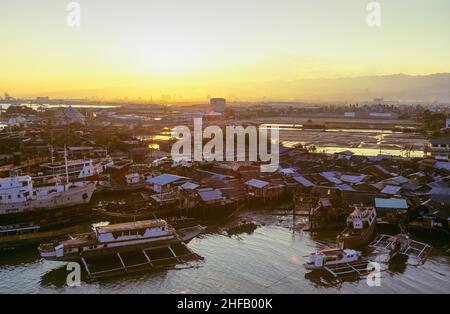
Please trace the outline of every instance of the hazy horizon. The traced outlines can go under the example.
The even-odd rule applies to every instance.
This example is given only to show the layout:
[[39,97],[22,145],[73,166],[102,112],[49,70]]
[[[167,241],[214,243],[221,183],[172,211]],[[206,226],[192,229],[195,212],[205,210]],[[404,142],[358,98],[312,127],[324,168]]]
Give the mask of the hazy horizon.
[[[279,100],[358,100],[374,96],[387,98],[397,96],[404,100],[449,100],[450,96],[440,89],[427,95],[410,91],[403,85],[379,88],[357,84],[353,87],[345,83],[329,86],[326,80],[345,80],[406,73],[412,76],[421,76],[436,73],[450,73],[450,18],[450,2],[446,0],[421,1],[417,0],[378,1],[381,6],[381,27],[367,26],[367,4],[371,1],[353,0],[334,1],[328,0],[245,0],[212,1],[202,0],[181,1],[173,0],[134,0],[125,2],[116,0],[79,0],[81,11],[80,27],[68,27],[66,6],[70,1],[46,0],[32,2],[25,0],[3,0],[0,12],[0,39],[3,47],[0,60],[0,91],[20,96],[32,95],[39,96],[118,98],[170,98],[174,100],[202,100],[210,96],[220,96],[238,100],[274,99]],[[306,83],[300,87],[294,82]]]
[[[103,101],[112,101],[127,100],[139,102],[158,101],[169,101],[175,103],[205,102],[211,97],[224,97],[231,101],[253,102],[264,101],[332,102],[370,101],[374,98],[383,98],[390,101],[431,102],[436,101],[445,103],[450,102],[450,92],[446,86],[450,86],[450,73],[438,73],[415,76],[401,73],[391,75],[338,78],[334,79],[317,78],[287,81],[284,80],[240,83],[238,91],[232,82],[220,82],[208,84],[209,89],[204,89],[200,86],[179,86],[172,89],[163,90],[131,86],[120,86],[105,88],[62,91],[52,91],[9,95],[18,98],[31,98],[48,96],[52,99],[58,98],[73,99],[79,98]],[[185,97],[182,92],[196,90],[198,94]],[[263,93],[271,88],[271,95]]]

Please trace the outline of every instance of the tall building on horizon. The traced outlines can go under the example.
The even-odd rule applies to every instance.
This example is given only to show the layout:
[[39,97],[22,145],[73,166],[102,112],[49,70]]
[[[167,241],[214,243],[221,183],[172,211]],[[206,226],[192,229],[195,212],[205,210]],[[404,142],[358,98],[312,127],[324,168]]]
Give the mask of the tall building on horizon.
[[210,101],[210,105],[212,110],[216,112],[224,112],[226,108],[227,104],[226,103],[226,99],[224,98],[211,98]]

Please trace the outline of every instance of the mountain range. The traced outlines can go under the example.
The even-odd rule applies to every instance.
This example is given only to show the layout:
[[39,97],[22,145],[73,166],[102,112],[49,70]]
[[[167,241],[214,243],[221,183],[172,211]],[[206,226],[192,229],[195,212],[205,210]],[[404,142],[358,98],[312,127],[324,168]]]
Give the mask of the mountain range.
[[79,98],[116,99],[148,99],[172,101],[205,101],[209,95],[216,97],[225,97],[232,101],[336,101],[345,102],[366,101],[381,97],[387,100],[409,102],[436,102],[450,103],[450,73],[439,73],[419,76],[402,74],[345,78],[324,78],[287,81],[282,80],[254,82],[211,82],[206,87],[188,83],[164,88],[153,86],[142,87],[132,86],[111,88],[75,90],[21,95],[26,97],[47,96],[54,98]]

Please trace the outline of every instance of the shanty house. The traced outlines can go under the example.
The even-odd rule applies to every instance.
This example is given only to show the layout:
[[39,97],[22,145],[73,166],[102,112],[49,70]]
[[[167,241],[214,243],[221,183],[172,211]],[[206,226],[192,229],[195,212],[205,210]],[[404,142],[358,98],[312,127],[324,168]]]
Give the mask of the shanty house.
[[169,174],[163,174],[156,177],[150,178],[147,179],[147,183],[149,184],[149,188],[155,192],[158,193],[166,193],[172,191],[174,188],[179,186],[191,180],[190,178],[175,175]]

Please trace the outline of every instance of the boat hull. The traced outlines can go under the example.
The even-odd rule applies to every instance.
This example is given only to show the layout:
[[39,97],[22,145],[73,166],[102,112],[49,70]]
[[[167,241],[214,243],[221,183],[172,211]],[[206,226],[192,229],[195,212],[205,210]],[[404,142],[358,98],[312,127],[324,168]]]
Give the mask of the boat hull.
[[354,235],[350,234],[349,230],[345,230],[340,234],[338,235],[337,240],[341,247],[355,249],[360,248],[370,243],[373,237],[375,228],[376,222],[374,222],[367,228],[363,230],[358,234]]
[[181,240],[175,237],[171,239],[160,240],[151,242],[140,243],[132,245],[120,246],[112,248],[102,249],[89,252],[87,251],[76,253],[66,254],[60,257],[52,256],[43,256],[46,260],[57,261],[77,261],[83,258],[88,258],[99,257],[112,254],[144,250],[156,249],[169,247],[173,245],[181,243]]
[[349,263],[353,263],[357,262],[361,260],[361,258],[359,255],[358,257],[351,260],[343,261],[332,262],[328,262],[320,266],[317,265],[313,263],[305,263],[304,266],[306,270],[312,270],[310,271],[317,270],[323,270],[327,267],[331,267],[343,265],[348,265]]
[[55,193],[44,199],[37,199],[19,203],[3,204],[0,205],[0,223],[12,220],[20,220],[20,217],[29,217],[34,214],[38,214],[59,209],[72,207],[89,204],[96,187],[96,183],[89,183],[84,186],[78,187],[71,190]]
[[49,231],[40,231],[32,234],[28,234],[12,236],[6,236],[0,238],[0,252],[3,251],[12,250],[24,247],[33,246],[37,246],[41,243],[47,241],[53,241],[68,234],[74,233],[78,233],[84,231],[83,227],[76,226],[74,227],[70,227]]
[[139,250],[155,249],[160,248],[169,247],[172,245],[181,244],[179,243],[185,244],[189,243],[193,239],[206,230],[206,228],[202,226],[198,225],[198,226],[180,229],[176,235],[170,239],[163,239],[155,241],[149,242],[143,242],[130,245],[119,246],[111,248],[104,249],[92,251],[91,252],[85,251],[78,253],[65,254],[65,255],[60,257],[56,257],[43,256],[46,260],[61,261],[72,261],[77,260],[83,257],[83,258],[100,256],[108,254],[113,254],[119,252],[125,252]]

